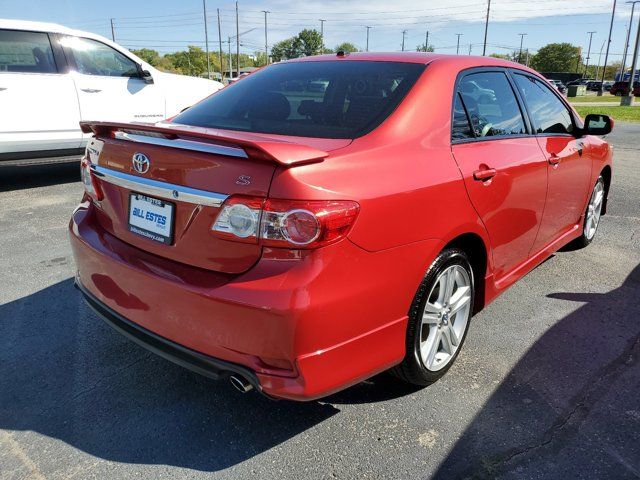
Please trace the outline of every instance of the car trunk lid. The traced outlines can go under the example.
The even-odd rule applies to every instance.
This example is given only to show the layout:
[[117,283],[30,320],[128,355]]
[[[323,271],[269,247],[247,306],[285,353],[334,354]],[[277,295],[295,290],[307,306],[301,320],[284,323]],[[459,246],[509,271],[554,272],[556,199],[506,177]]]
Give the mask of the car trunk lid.
[[[276,167],[289,168],[316,162],[322,162],[330,150],[346,145],[349,141],[316,142],[313,146],[267,135],[225,131],[167,123],[151,124],[96,122],[82,122],[82,129],[95,135],[87,149],[92,172],[104,196],[98,203],[97,218],[104,229],[125,242],[156,255],[201,268],[229,273],[241,273],[250,268],[261,256],[261,247],[257,244],[230,241],[213,236],[211,229],[223,202],[230,195],[248,195],[266,197]],[[329,147],[323,151],[318,146]]]

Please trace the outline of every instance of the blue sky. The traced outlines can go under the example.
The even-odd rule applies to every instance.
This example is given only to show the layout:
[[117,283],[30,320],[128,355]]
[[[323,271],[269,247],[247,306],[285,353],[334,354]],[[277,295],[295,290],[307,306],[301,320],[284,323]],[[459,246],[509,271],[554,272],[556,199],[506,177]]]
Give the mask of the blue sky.
[[[471,44],[472,53],[481,54],[487,0],[448,0],[444,1],[386,0],[297,0],[243,0],[239,3],[240,32],[250,31],[243,35],[241,51],[248,53],[264,49],[264,10],[269,10],[269,45],[293,35],[303,28],[320,28],[320,19],[324,19],[325,45],[332,47],[343,41],[349,41],[364,49],[366,38],[366,25],[371,26],[369,48],[374,51],[400,51],[403,30],[407,30],[405,43],[408,50],[424,42],[426,29],[430,30],[430,41],[439,53],[456,53],[456,33],[462,33],[460,53],[468,53]],[[202,0],[115,0],[98,2],[83,0],[3,0],[0,10],[0,17],[53,22],[111,37],[110,18],[114,18],[116,42],[131,48],[149,47],[164,52],[179,50],[190,44],[204,46]],[[493,0],[488,39],[488,53],[504,53],[519,46],[519,33],[526,33],[523,45],[533,51],[550,42],[569,42],[587,49],[589,31],[594,31],[591,64],[598,62],[598,55],[608,35],[612,0]],[[210,50],[218,49],[218,35],[216,9],[220,9],[223,40],[235,33],[235,2],[207,0]],[[618,1],[610,54],[612,62],[621,59],[631,6]],[[640,5],[638,5],[631,38],[634,39]]]

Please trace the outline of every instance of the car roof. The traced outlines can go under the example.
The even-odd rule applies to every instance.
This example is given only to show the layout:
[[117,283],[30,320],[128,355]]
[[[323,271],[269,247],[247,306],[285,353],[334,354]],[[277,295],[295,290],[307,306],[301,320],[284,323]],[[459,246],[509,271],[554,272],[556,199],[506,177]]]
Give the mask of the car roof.
[[66,34],[98,39],[102,41],[107,40],[103,37],[89,32],[73,29],[54,23],[30,21],[14,19],[0,19],[0,29],[21,30],[41,32]]
[[356,52],[343,55],[331,54],[304,57],[288,60],[280,63],[298,62],[337,61],[363,61],[396,62],[426,64],[436,62],[440,65],[445,65],[459,70],[476,67],[496,67],[515,68],[534,73],[537,73],[522,64],[498,58],[486,56],[453,55],[418,52]]

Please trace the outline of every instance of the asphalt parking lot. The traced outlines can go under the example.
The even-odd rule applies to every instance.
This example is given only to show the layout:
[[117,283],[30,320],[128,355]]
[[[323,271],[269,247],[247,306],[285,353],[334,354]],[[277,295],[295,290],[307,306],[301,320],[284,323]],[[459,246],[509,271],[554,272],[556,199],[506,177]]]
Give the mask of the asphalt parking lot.
[[559,252],[524,278],[472,321],[466,344],[456,364],[442,380],[425,389],[408,388],[382,375],[319,402],[301,404],[270,401],[255,394],[241,395],[226,384],[210,381],[146,352],[107,327],[83,303],[73,286],[74,267],[65,226],[82,192],[76,165],[0,170],[0,478],[76,478],[80,479],[161,478],[491,478],[514,479],[561,478],[640,479],[640,126],[618,124],[610,139],[615,147],[615,170],[608,211],[593,244],[585,250]]

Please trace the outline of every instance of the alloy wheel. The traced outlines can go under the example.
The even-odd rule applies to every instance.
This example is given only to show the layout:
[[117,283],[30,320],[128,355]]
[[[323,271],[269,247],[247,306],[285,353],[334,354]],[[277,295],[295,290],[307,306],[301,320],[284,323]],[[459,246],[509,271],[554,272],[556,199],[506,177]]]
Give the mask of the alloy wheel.
[[425,303],[422,318],[422,327],[420,339],[420,356],[425,367],[431,371],[437,371],[443,368],[452,360],[461,344],[471,313],[471,282],[469,274],[461,265],[453,265],[443,270],[434,283]]
[[587,240],[591,240],[594,236],[596,232],[601,215],[604,197],[604,186],[602,180],[599,179],[594,188],[587,209],[583,233]]

